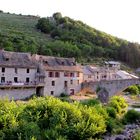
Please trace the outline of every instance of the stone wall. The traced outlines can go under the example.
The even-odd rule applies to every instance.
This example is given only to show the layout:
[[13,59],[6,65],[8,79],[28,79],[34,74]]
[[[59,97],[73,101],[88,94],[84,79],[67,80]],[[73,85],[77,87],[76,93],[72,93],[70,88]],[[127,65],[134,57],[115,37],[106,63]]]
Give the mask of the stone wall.
[[29,97],[35,94],[36,93],[36,89],[34,88],[20,88],[14,89],[8,88],[10,89],[0,89],[0,98],[9,98],[10,100],[13,99],[15,100],[28,98]]
[[[66,77],[65,78],[64,73],[63,71],[59,71],[60,75],[59,77],[49,77],[48,75],[49,71],[46,71],[45,74],[46,77],[45,78],[44,94],[44,96],[51,95],[51,91],[55,92],[54,93],[53,96],[60,96],[61,93],[67,93],[68,95],[70,94],[72,89],[74,89],[74,93],[79,92],[81,89],[81,84],[83,81],[83,73],[80,73],[79,77],[76,77],[76,72],[74,72],[74,77]],[[67,88],[64,87],[64,82],[67,81]],[[52,81],[55,81],[55,85],[53,87],[52,85]]]
[[124,90],[128,87],[132,85],[139,84],[140,84],[140,79],[126,79],[122,80],[123,79],[119,80],[114,80],[106,81],[108,80],[96,82],[87,82],[83,83],[83,88],[88,88],[92,91],[95,91],[101,88],[105,88],[106,90],[109,94],[109,96],[112,96]]
[[27,68],[17,68],[17,72],[16,73],[15,68],[9,68],[5,67],[5,72],[2,72],[2,67],[0,67],[0,83],[1,81],[1,77],[5,77],[5,82],[9,81],[14,82],[14,77],[17,77],[18,78],[18,82],[26,82],[26,80],[27,76],[30,80],[30,82],[33,81],[31,82],[35,81],[35,77],[36,69],[29,69],[29,73],[27,73]]

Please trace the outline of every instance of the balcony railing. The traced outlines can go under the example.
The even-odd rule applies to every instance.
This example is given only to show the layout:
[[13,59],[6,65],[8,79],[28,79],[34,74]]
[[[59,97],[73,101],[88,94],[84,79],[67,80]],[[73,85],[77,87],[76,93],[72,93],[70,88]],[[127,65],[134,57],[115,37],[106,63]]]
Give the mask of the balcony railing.
[[34,81],[32,82],[2,82],[0,83],[0,87],[32,87],[41,86],[42,85],[43,87],[44,83],[43,81]]

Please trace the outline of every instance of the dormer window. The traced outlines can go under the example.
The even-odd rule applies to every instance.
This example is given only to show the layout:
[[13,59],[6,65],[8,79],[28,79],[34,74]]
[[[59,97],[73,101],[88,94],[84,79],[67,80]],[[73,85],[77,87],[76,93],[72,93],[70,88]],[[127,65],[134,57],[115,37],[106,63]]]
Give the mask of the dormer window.
[[9,58],[6,58],[6,61],[9,61]]
[[48,65],[48,61],[44,61],[46,65],[47,63]]
[[61,62],[62,65],[64,65],[64,62]]

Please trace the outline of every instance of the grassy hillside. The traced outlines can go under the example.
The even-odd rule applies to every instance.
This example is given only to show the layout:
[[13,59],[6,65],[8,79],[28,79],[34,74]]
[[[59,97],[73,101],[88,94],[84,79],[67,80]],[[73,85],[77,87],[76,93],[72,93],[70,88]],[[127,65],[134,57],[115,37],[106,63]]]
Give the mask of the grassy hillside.
[[10,51],[18,51],[36,53],[47,55],[61,56],[66,57],[75,57],[78,61],[82,62],[86,62],[90,63],[96,60],[109,59],[122,61],[133,67],[139,67],[140,65],[139,61],[140,57],[140,45],[135,43],[128,42],[128,41],[117,38],[105,33],[95,29],[85,24],[80,21],[76,21],[68,17],[62,17],[61,13],[56,13],[51,17],[45,18],[41,18],[34,16],[27,15],[29,16],[4,13],[0,12],[0,47]]

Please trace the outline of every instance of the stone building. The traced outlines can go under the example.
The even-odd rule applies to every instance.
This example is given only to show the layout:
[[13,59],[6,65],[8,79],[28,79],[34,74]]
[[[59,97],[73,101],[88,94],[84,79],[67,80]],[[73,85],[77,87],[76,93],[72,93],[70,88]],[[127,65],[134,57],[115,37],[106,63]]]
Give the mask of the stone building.
[[39,67],[40,71],[43,71],[45,76],[44,77],[44,81],[45,83],[44,88],[42,93],[44,96],[49,95],[60,96],[61,93],[68,94],[68,95],[73,94],[80,91],[81,89],[81,84],[83,81],[83,75],[81,67],[79,64],[77,64],[74,58],[63,58],[59,57],[45,56],[35,54],[32,56],[33,60],[39,64],[38,69]]
[[116,73],[118,70],[118,69],[113,67],[109,67],[103,66],[105,67],[98,67],[92,66],[88,65],[90,66],[83,66],[83,72],[84,78],[83,78],[84,80],[82,81],[87,82],[93,81],[94,83],[94,81],[109,80],[116,80],[117,78]]
[[35,94],[35,84],[36,80],[35,76],[37,71],[36,65],[32,62],[31,57],[32,56],[28,53],[22,53],[10,52],[2,50],[0,50],[0,97],[4,97],[7,96],[11,99],[13,96],[15,100],[16,99],[21,99],[33,95],[31,94]]

